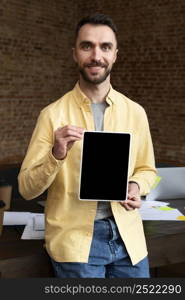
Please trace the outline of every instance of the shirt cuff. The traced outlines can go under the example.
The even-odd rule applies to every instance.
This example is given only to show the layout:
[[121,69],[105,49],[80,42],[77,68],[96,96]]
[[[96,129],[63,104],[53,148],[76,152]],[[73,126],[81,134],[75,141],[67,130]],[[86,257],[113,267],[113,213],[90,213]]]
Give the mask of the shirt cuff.
[[129,183],[133,183],[137,184],[139,190],[140,190],[140,186],[138,182],[134,181],[129,181]]
[[52,149],[49,151],[49,158],[52,164],[56,165],[54,166],[59,166],[59,167],[63,165],[64,162],[66,157],[62,160],[58,160],[53,156]]

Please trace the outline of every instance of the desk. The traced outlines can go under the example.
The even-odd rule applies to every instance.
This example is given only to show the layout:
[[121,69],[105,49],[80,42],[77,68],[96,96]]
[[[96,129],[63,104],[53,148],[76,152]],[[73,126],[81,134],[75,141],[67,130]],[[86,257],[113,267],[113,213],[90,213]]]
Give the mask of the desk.
[[[53,272],[49,258],[44,247],[44,240],[20,240],[21,233],[16,226],[5,226],[0,240],[0,270],[2,278],[33,277],[53,277]],[[172,264],[185,263],[185,221],[144,221],[144,228],[149,255],[150,268],[153,270],[157,270],[158,268]],[[20,199],[15,199],[11,207],[11,210],[18,211],[43,212],[43,208],[37,204],[36,200],[27,201]],[[170,206],[177,208],[183,213],[185,212],[184,208],[185,202],[183,199],[177,200],[169,200],[165,202],[170,202]],[[155,271],[152,277],[157,276]]]
[[[0,238],[0,273],[2,278],[14,278],[37,277],[54,277],[53,272],[49,257],[44,247],[44,240],[20,240],[23,229],[23,226],[4,226],[3,229],[2,235]],[[11,204],[11,211],[22,211],[37,212],[42,213],[44,208],[37,204],[37,200],[43,200],[42,196],[40,199],[35,200],[27,201],[23,199],[15,199]]]
[[[149,255],[149,259],[150,267],[153,268],[173,264],[185,262],[185,221],[143,221],[144,228],[147,244]],[[171,207],[178,208],[184,215],[185,211],[184,207],[185,205],[185,199],[174,199],[172,200],[165,200],[165,202],[169,202]]]

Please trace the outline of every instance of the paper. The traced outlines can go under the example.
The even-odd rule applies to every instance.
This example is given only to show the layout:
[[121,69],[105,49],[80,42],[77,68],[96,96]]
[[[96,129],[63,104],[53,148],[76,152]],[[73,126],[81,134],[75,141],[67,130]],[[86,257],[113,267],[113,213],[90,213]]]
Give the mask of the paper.
[[180,216],[176,219],[183,221],[185,221],[185,216]]
[[169,202],[164,202],[155,200],[151,200],[147,201],[148,200],[142,200],[142,207],[161,207],[169,205]]
[[4,214],[3,225],[26,225],[23,232],[21,239],[44,239],[45,221],[44,214],[40,213],[22,212],[17,212],[5,211]]
[[33,229],[37,231],[38,230],[45,230],[45,221],[44,214],[37,214],[33,216]]
[[44,239],[44,235],[45,231],[43,230],[34,230],[34,217],[36,216],[33,216],[29,218],[27,225],[26,225],[23,233],[21,237],[21,239]]
[[176,209],[171,207],[165,206],[159,206],[161,207],[156,207],[157,209],[165,211]]
[[4,214],[3,224],[4,226],[9,225],[26,225],[28,221],[31,216],[31,213],[29,212],[17,212],[5,211]]
[[185,221],[185,216],[177,209],[167,206],[165,205],[169,204],[164,202],[158,201],[142,201],[142,205],[139,211],[141,215],[142,220],[166,220],[181,221]]

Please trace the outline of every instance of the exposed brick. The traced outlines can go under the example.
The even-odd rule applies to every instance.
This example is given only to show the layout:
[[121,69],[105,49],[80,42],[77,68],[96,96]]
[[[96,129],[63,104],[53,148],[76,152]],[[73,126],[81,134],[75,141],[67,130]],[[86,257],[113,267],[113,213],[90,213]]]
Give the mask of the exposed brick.
[[181,165],[185,165],[185,103],[184,99],[185,91],[184,79],[185,75],[185,2],[181,0],[100,0],[89,1],[81,0],[77,1],[73,0],[64,1],[52,0],[11,0],[1,1],[0,8],[0,114],[1,118],[0,137],[0,163],[14,163],[22,161],[33,129],[40,110],[72,88],[77,78],[77,72],[72,57],[72,49],[74,34],[74,27],[77,21],[85,14],[97,11],[105,13],[111,16],[117,25],[119,36],[119,51],[118,60],[112,72],[112,83],[115,88],[143,106],[148,115],[154,146],[156,161]]

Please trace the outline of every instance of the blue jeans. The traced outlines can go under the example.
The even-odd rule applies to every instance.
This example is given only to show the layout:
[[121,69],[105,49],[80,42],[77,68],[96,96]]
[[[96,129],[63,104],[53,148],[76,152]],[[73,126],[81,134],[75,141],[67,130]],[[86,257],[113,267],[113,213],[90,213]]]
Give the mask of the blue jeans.
[[148,258],[146,257],[136,265],[132,265],[130,258],[122,240],[119,233],[113,217],[111,217],[101,220],[96,220],[94,226],[94,231],[93,238],[90,251],[88,263],[70,263],[57,262],[52,259],[52,263],[54,268],[55,276],[59,278],[143,278],[150,278],[149,269]]

